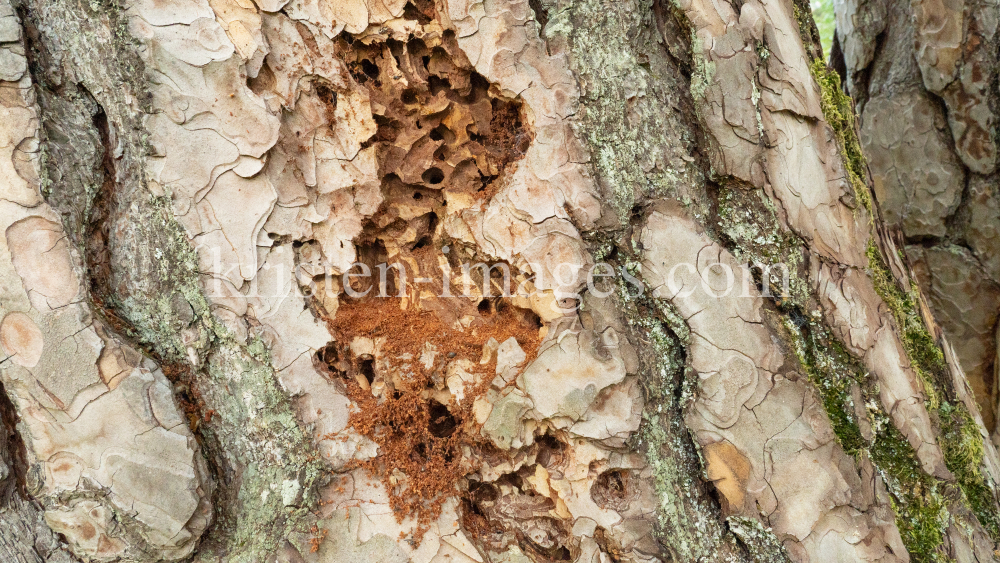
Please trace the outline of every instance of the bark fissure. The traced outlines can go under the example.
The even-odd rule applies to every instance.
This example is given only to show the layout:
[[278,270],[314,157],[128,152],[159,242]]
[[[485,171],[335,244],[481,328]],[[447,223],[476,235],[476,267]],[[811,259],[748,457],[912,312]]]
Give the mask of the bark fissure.
[[[197,553],[205,561],[227,552],[231,560],[256,561],[264,554],[273,553],[293,530],[307,529],[313,517],[299,503],[309,504],[320,472],[308,462],[310,452],[281,392],[277,390],[265,355],[257,357],[229,341],[225,329],[215,326],[200,290],[188,240],[170,216],[169,204],[149,193],[141,167],[149,148],[138,118],[117,99],[102,107],[77,80],[90,78],[90,88],[106,97],[113,83],[131,84],[140,101],[146,96],[142,64],[131,51],[134,46],[118,7],[110,4],[100,11],[112,56],[94,50],[87,39],[66,49],[66,53],[93,62],[119,78],[71,76],[56,60],[34,60],[31,65],[41,89],[42,119],[48,133],[44,142],[51,204],[64,211],[65,224],[85,258],[94,309],[116,330],[159,363],[175,385],[175,391],[215,478],[214,521]],[[266,422],[258,442],[247,442],[245,406],[240,404],[244,393],[266,398],[268,408],[259,413]],[[264,503],[261,496],[275,483],[296,483],[303,493],[285,503],[279,493]],[[250,375],[231,397],[219,377],[227,378],[234,369]],[[51,53],[52,38],[29,29],[33,51]],[[46,20],[41,24],[57,28],[64,22]],[[284,449],[287,462],[273,456]],[[227,358],[225,365],[218,365],[219,356]],[[29,19],[39,12],[24,12]],[[213,392],[221,384],[224,394]]]
[[[15,474],[2,481],[10,499],[0,518],[17,524],[0,545],[31,560],[170,560],[311,563],[333,560],[535,562],[765,561],[990,559],[999,523],[994,487],[1000,468],[950,345],[938,332],[881,217],[886,175],[866,158],[875,120],[854,120],[855,108],[824,64],[807,2],[528,0],[476,3],[453,0],[257,0],[140,1],[16,0],[22,23],[0,3],[0,179],[11,187],[0,200],[0,376],[11,405],[0,405],[4,426],[19,428],[3,460],[23,451],[23,501]],[[937,165],[964,178],[959,199],[985,199],[983,121],[960,106],[977,94],[948,67],[948,49],[916,2],[916,69],[931,97],[890,111],[893,117],[939,116],[925,145],[956,156]],[[879,88],[881,61],[900,41],[898,13],[851,23],[869,44],[838,36],[847,88]],[[980,208],[943,202],[943,235],[933,221],[906,233],[907,251],[934,254],[943,242],[983,270],[992,260],[972,232]],[[859,105],[864,117],[903,101],[871,95]],[[951,279],[933,268],[919,273],[936,288]],[[977,15],[962,33],[991,34]]]

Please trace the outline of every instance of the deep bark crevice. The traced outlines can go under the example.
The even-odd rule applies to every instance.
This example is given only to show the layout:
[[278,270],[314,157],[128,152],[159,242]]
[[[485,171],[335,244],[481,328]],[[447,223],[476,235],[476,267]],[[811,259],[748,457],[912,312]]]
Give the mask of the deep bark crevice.
[[24,498],[28,497],[26,482],[28,468],[26,447],[17,427],[19,419],[15,406],[6,392],[2,384],[0,384],[0,419],[3,431],[6,435],[1,446],[0,460],[5,466],[0,472],[5,475],[0,479],[0,507],[5,507],[9,505],[14,494]]

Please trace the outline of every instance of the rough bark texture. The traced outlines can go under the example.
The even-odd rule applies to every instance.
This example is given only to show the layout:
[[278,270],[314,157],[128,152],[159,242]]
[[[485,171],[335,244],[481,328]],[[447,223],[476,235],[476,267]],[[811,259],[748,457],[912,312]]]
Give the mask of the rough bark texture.
[[[1000,461],[954,352],[881,220],[850,99],[823,61],[807,4],[770,0],[736,3],[564,0],[183,0],[149,1],[0,0],[0,336],[7,468],[0,547],[27,561],[443,562],[854,561],[993,561],[1000,530]],[[586,274],[598,262],[616,273],[593,282]],[[359,262],[376,277],[345,278]]]
[[996,175],[997,35],[998,6],[992,2],[860,1],[835,2],[838,49],[834,49],[831,64],[843,70],[845,90],[854,97],[861,120],[861,142],[871,168],[875,194],[885,212],[886,225],[895,230],[938,323],[953,344],[979,404],[987,428],[996,433],[998,395],[997,380],[997,322],[1000,311],[1000,209]]

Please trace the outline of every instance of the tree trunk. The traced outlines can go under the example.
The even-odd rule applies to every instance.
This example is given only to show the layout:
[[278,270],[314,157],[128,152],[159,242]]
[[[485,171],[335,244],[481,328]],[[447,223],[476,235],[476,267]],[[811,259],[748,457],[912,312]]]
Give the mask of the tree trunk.
[[996,383],[997,323],[1000,306],[1000,201],[997,194],[995,122],[998,39],[996,33],[998,6],[988,3],[876,2],[844,2],[836,4],[839,50],[833,55],[833,65],[842,69],[847,90],[856,100],[861,118],[861,141],[871,166],[875,193],[884,208],[887,225],[901,233],[900,238],[937,321],[952,342],[978,401],[986,425],[996,438],[998,391]]
[[939,330],[880,214],[849,99],[823,60],[808,4],[757,0],[735,3],[637,1],[269,0],[148,1],[0,0],[0,224],[0,334],[6,449],[0,550],[9,561],[443,562],[992,561],[1000,533],[997,490],[1000,462],[954,350]]

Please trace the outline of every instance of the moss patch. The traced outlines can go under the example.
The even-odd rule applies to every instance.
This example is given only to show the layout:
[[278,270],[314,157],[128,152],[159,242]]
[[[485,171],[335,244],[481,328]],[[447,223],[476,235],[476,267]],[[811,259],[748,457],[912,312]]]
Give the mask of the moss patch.
[[821,106],[826,121],[832,128],[838,141],[846,171],[858,203],[872,215],[872,197],[867,185],[867,166],[858,137],[853,101],[841,88],[839,75],[827,66],[823,60],[817,59],[811,64],[810,69],[821,90]]
[[889,308],[900,330],[900,336],[907,355],[925,390],[928,408],[935,410],[939,408],[940,401],[936,387],[944,385],[947,374],[947,366],[942,352],[930,334],[916,306],[918,299],[916,289],[911,287],[908,292],[899,287],[884,261],[874,241],[870,239],[866,251],[869,262],[869,268],[876,291]]
[[947,372],[947,366],[942,352],[930,334],[917,308],[918,296],[914,287],[906,291],[899,287],[874,242],[870,238],[866,250],[866,254],[869,261],[869,268],[876,291],[887,305],[900,329],[904,347],[915,368],[921,371],[925,377],[944,377]]
[[1000,541],[1000,521],[995,492],[981,470],[984,448],[978,426],[964,405],[954,397],[949,397],[948,369],[942,352],[929,332],[918,309],[919,296],[914,286],[905,292],[895,281],[875,245],[869,241],[867,254],[875,288],[890,309],[900,330],[904,348],[928,395],[927,405],[932,415],[938,419],[942,432],[940,442],[948,469],[955,475],[966,501],[979,521],[995,541]]
[[[793,348],[809,378],[819,392],[838,440],[846,452],[857,459],[867,455],[885,482],[896,517],[896,524],[914,563],[948,561],[940,549],[950,519],[944,485],[923,471],[914,450],[882,409],[873,378],[819,322],[795,322],[787,318],[785,328]],[[864,405],[855,405],[851,390],[856,385],[860,388]],[[872,442],[867,441],[861,431],[861,424],[870,425],[873,431]],[[866,421],[858,420],[858,412],[865,413]]]
[[994,491],[989,487],[981,469],[984,455],[984,446],[978,425],[964,406],[944,403],[939,410],[943,433],[941,441],[946,465],[954,475],[970,507],[983,527],[995,542],[1000,536],[1000,515],[997,511]]
[[[724,184],[717,189],[717,231],[732,253],[742,261],[770,263],[782,262],[791,264],[790,298],[773,298],[786,338],[820,397],[838,441],[847,453],[859,460],[867,456],[886,483],[900,533],[915,562],[946,561],[939,548],[951,519],[947,506],[954,495],[952,488],[925,473],[908,441],[895,427],[883,409],[877,391],[877,382],[831,333],[817,309],[810,309],[810,291],[805,281],[807,274],[796,266],[796,258],[803,252],[801,240],[790,233],[784,233],[776,216],[762,205],[759,193],[736,185]],[[926,340],[917,333],[923,326],[921,318],[910,323],[910,341],[916,343]],[[876,283],[887,288],[892,286],[892,278],[881,277]],[[872,429],[872,441],[866,439],[861,426]],[[852,392],[860,391],[862,404],[856,406]],[[909,297],[896,293],[894,302],[904,302]],[[934,357],[929,349],[922,353]]]

